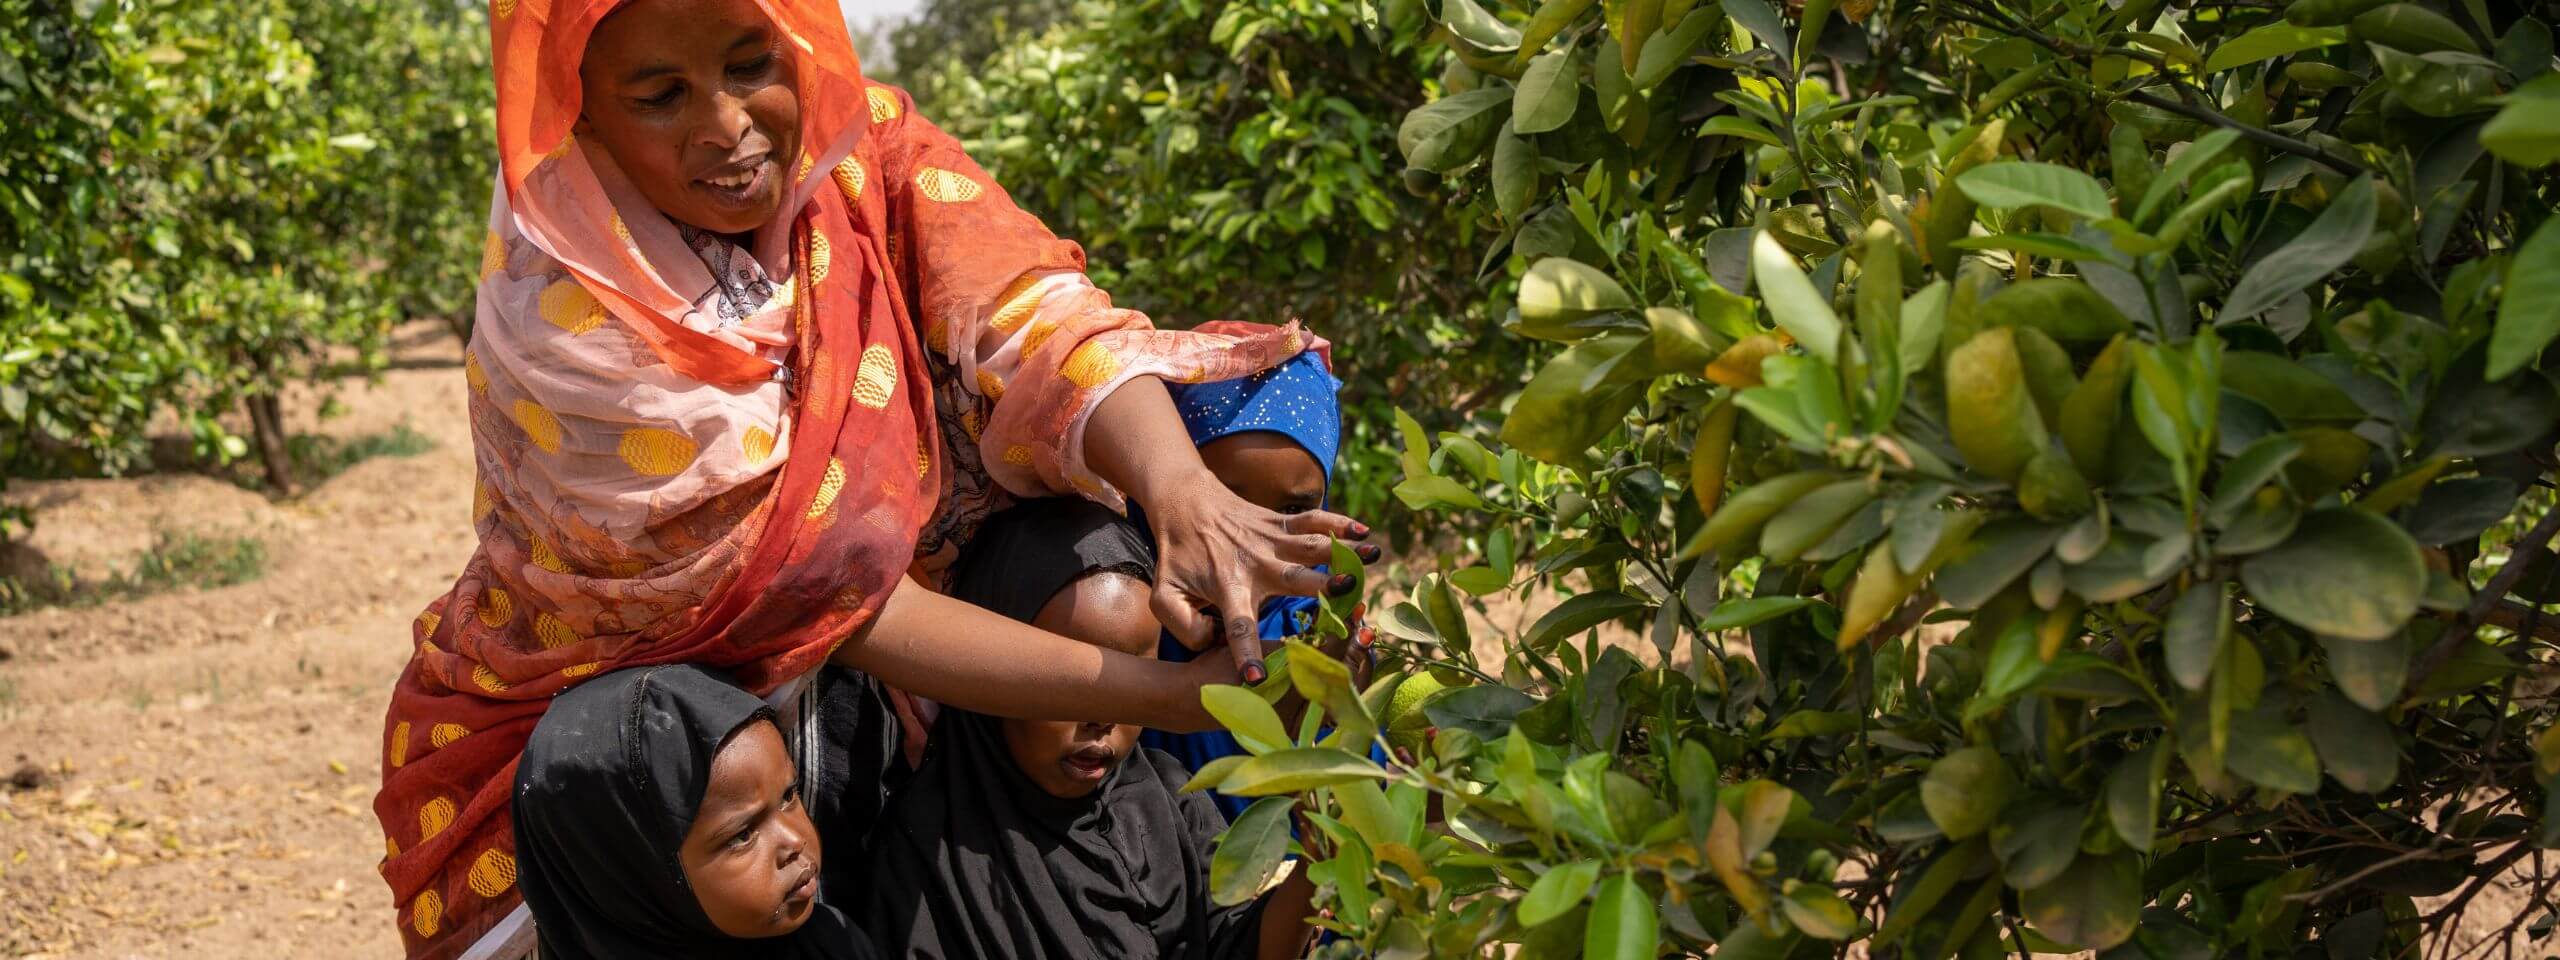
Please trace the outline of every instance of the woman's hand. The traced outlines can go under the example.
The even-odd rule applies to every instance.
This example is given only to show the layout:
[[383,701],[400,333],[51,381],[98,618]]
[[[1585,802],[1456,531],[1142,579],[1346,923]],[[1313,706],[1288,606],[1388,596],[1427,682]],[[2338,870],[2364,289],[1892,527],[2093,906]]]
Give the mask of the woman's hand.
[[[1349,574],[1328,575],[1315,568],[1331,560],[1334,539],[1360,540],[1369,535],[1368,527],[1341,515],[1323,512],[1282,515],[1242,500],[1203,470],[1194,481],[1166,492],[1157,502],[1143,503],[1158,540],[1157,578],[1150,605],[1161,623],[1186,645],[1197,651],[1223,639],[1244,682],[1259,682],[1264,676],[1261,645],[1257,640],[1257,612],[1264,597],[1338,595],[1355,586]],[[1366,561],[1381,554],[1373,544],[1355,548]]]
[[[1286,516],[1247,502],[1225,487],[1203,464],[1161,382],[1143,376],[1122,385],[1094,411],[1086,433],[1086,459],[1096,473],[1123,490],[1145,509],[1160,549],[1151,606],[1159,621],[1188,647],[1199,651],[1223,639],[1231,654],[1234,671],[1246,682],[1259,682],[1266,674],[1255,629],[1260,602],[1269,596],[1312,596],[1349,590],[1354,585],[1348,576],[1328,576],[1314,568],[1330,561],[1333,540],[1365,541],[1369,527],[1342,515],[1319,511]],[[1355,547],[1364,562],[1375,562],[1383,553],[1375,544]]]

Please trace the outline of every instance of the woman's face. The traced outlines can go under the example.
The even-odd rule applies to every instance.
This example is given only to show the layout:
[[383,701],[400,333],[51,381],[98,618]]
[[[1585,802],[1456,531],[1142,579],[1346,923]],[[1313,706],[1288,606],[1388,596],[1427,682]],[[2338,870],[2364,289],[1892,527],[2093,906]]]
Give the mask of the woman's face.
[[583,107],[578,134],[601,145],[649,201],[670,218],[702,229],[731,234],[750,232],[769,221],[781,203],[800,152],[800,108],[788,46],[752,0],[631,0],[601,21],[589,39],[581,68]]
[[1293,514],[1319,509],[1324,502],[1326,479],[1321,466],[1305,448],[1285,435],[1257,430],[1226,435],[1199,447],[1200,456],[1211,472],[1242,499],[1278,513]]
[[706,915],[724,935],[745,939],[780,936],[798,929],[813,913],[822,855],[817,834],[800,797],[794,767],[777,728],[771,722],[756,722],[736,733],[714,758],[705,794],[679,852],[684,872]]

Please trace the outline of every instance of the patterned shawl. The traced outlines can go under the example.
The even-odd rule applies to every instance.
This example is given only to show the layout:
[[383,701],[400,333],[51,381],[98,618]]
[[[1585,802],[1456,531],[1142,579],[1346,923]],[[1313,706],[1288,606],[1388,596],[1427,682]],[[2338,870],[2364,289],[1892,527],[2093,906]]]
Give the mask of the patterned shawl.
[[774,280],[770,297],[721,296],[734,271],[696,252],[679,226],[654,210],[600,149],[570,137],[579,109],[578,62],[593,29],[621,0],[492,0],[502,178],[493,202],[466,375],[478,473],[472,515],[480,545],[451,590],[416,617],[413,656],[397,681],[384,727],[384,784],[374,803],[388,843],[383,865],[410,957],[456,956],[519,902],[507,794],[523,746],[551,697],[599,671],[683,661],[727,669],[758,694],[806,672],[869,619],[910,566],[929,574],[995,498],[1074,491],[1115,506],[1120,497],[1084,466],[1081,435],[1090,412],[1116,385],[1141,374],[1187,382],[1234,377],[1271,367],[1306,346],[1295,325],[1228,335],[1158,331],[1084,280],[1082,251],[1025,213],[900,91],[863,80],[835,0],[757,0],[785,37],[801,100],[803,154],[794,190],[748,251]]

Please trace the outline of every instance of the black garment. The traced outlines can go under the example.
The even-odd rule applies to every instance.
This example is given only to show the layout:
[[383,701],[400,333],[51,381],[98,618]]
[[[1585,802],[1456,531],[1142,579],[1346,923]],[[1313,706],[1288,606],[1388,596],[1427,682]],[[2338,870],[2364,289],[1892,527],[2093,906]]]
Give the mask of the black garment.
[[1209,899],[1208,870],[1213,840],[1226,824],[1206,795],[1176,792],[1189,775],[1165,753],[1143,749],[1129,757],[1095,793],[1072,801],[1050,796],[1020,771],[1007,751],[998,719],[946,708],[938,721],[924,767],[889,803],[865,856],[872,875],[857,916],[890,956],[955,960],[966,958],[1174,958],[1184,960],[1253,956],[1264,900],[1223,908]]
[[1153,547],[1133,523],[1101,505],[1079,498],[1048,498],[1022,502],[987,519],[950,571],[950,595],[1020,622],[1030,623],[1051,597],[1077,579],[1092,572],[1120,572],[1151,583],[1154,577]]
[[750,941],[718,933],[686,881],[679,850],[706,790],[713,756],[739,729],[775,716],[762,701],[716,674],[691,665],[635,667],[590,680],[555,699],[529,740],[517,774],[512,807],[520,886],[535,919],[545,960],[621,960],[770,957],[803,960],[867,960],[875,956],[868,942],[836,909],[821,903],[809,921],[791,935]]

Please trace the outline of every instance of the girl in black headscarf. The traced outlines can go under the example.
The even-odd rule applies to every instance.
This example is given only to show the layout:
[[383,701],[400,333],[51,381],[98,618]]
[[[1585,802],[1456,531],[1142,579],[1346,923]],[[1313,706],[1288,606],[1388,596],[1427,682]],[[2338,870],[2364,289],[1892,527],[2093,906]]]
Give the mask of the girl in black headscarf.
[[558,696],[533,733],[517,775],[512,803],[521,888],[534,916],[545,960],[624,960],[767,957],[803,960],[871,960],[875,955],[867,939],[817,895],[821,854],[815,830],[801,802],[793,761],[765,703],[700,666],[670,665],[628,668],[590,681]]
[[[935,722],[925,760],[881,811],[862,861],[859,920],[889,954],[921,960],[1115,958],[1182,960],[1299,956],[1312,934],[1305,921],[1313,891],[1301,872],[1257,900],[1231,907],[1211,901],[1208,860],[1226,820],[1206,794],[1179,792],[1191,774],[1165,752],[1137,747],[1138,727],[1122,725],[1006,720],[946,707]],[[1143,610],[1144,578],[1106,571],[1043,603],[1015,591],[992,608],[1028,622],[1037,614],[1066,635],[1140,656],[1153,655],[1159,630],[1150,618],[1121,619],[1100,614],[1127,604],[1077,604],[1098,589],[1124,588]],[[962,574],[959,591],[1003,594]],[[1067,538],[1082,550],[1093,538]]]

